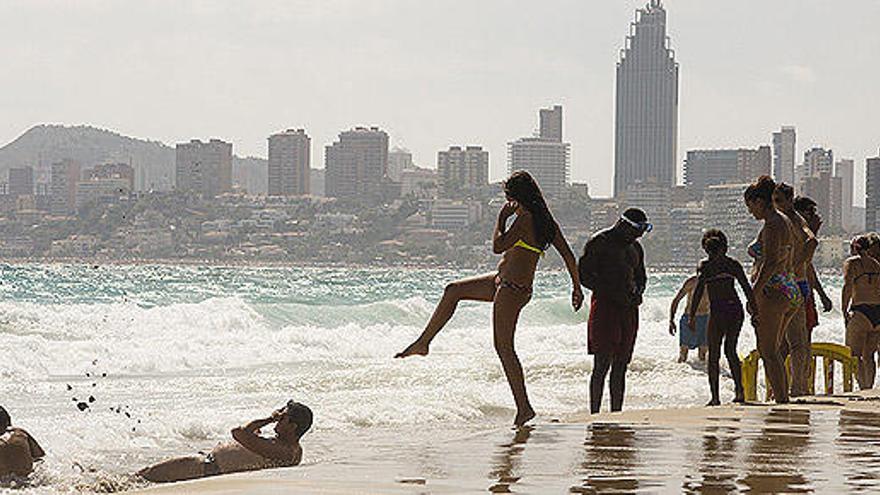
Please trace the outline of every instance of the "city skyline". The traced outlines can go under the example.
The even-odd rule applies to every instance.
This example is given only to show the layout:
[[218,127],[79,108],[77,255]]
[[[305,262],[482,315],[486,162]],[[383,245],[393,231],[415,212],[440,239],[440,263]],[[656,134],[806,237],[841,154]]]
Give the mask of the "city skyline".
[[[566,107],[566,135],[572,144],[572,181],[589,183],[596,196],[609,196],[612,187],[614,66],[634,10],[645,6],[646,1],[588,6],[569,1],[554,2],[551,8],[504,9],[500,1],[468,6],[472,15],[454,29],[469,33],[464,42],[436,43],[450,25],[441,21],[461,13],[456,3],[412,7],[400,2],[373,2],[368,6],[343,1],[295,7],[188,4],[164,12],[159,4],[124,6],[98,2],[83,10],[37,2],[9,3],[0,7],[4,59],[12,74],[0,95],[6,118],[0,124],[0,143],[9,142],[30,126],[39,122],[86,123],[172,144],[197,136],[213,136],[232,142],[240,154],[265,157],[265,137],[286,127],[306,127],[316,146],[328,144],[342,128],[376,125],[388,131],[392,145],[402,145],[413,151],[415,163],[432,168],[437,151],[456,143],[482,145],[494,158],[503,156],[506,141],[533,132],[532,111],[557,103]],[[786,124],[798,127],[798,156],[813,145],[833,148],[837,157],[856,160],[856,204],[861,204],[864,161],[879,144],[870,123],[879,103],[870,98],[871,81],[878,78],[869,56],[880,47],[880,36],[869,28],[880,3],[861,0],[845,10],[817,2],[745,2],[708,5],[686,0],[667,0],[668,28],[682,64],[677,168],[680,173],[686,149],[722,148],[770,142],[770,134]],[[306,72],[261,66],[284,40],[291,60],[305,62]],[[228,66],[234,68],[229,81],[208,85],[201,76]],[[283,86],[298,89],[287,107],[279,108],[273,97]],[[507,170],[502,160],[490,161],[490,179],[499,180]],[[533,20],[515,35],[507,31],[511,21]],[[243,36],[222,37],[231,23],[240,23]],[[39,21],[43,34],[37,38],[21,33]],[[317,30],[332,16],[340,21],[327,34]],[[814,41],[812,34],[820,29],[835,35]],[[313,167],[323,167],[323,157],[314,149]],[[353,54],[359,57],[353,68],[340,65]],[[156,110],[176,105],[189,111],[179,113]],[[107,23],[137,15],[139,23]],[[742,25],[750,25],[750,39],[740,37]],[[789,27],[784,36],[775,29],[780,22]],[[861,67],[858,78],[847,74],[852,67]],[[554,22],[559,28],[550,33],[543,27]],[[354,75],[363,68],[373,80]],[[133,46],[128,38],[146,40]],[[760,7],[761,18],[750,15]],[[133,55],[144,63],[131,64]],[[351,39],[361,40],[349,50]],[[358,24],[363,17],[375,22]]]

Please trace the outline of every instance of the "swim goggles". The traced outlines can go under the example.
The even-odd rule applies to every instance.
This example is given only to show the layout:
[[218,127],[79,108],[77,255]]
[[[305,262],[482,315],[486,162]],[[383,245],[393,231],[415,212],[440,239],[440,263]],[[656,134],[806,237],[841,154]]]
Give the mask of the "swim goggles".
[[647,233],[652,231],[653,227],[651,223],[646,221],[642,222],[636,222],[622,215],[620,218],[627,224],[643,233]]

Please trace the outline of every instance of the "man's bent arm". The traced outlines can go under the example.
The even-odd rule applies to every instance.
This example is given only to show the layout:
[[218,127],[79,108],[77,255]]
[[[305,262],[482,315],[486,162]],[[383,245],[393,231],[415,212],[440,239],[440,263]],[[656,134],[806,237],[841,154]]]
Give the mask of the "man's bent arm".
[[237,427],[232,430],[232,436],[237,442],[248,450],[268,459],[279,461],[292,461],[293,457],[292,452],[288,449],[271,440],[261,437],[257,433],[261,428],[276,421],[271,418],[260,419],[255,420],[242,427]]

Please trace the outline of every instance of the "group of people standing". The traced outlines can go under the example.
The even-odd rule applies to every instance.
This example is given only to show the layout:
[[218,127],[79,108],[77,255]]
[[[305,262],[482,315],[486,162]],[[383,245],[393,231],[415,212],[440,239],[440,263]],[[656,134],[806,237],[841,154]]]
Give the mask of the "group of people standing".
[[[536,183],[527,172],[517,171],[503,183],[507,203],[500,209],[493,237],[493,252],[503,255],[495,273],[449,283],[422,335],[395,357],[428,355],[430,344],[453,314],[460,300],[493,302],[492,316],[495,348],[503,367],[517,407],[514,425],[521,426],[536,415],[527,395],[522,367],[513,345],[518,315],[529,301],[538,260],[552,244],[563,258],[572,283],[571,304],[576,312],[585,300],[581,286],[592,290],[588,323],[588,350],[594,357],[589,389],[591,413],[599,412],[605,383],[608,378],[612,412],[623,409],[626,370],[631,359],[639,324],[639,309],[647,282],[643,249],[637,240],[653,228],[642,209],[628,208],[613,226],[594,234],[586,244],[577,262]],[[722,347],[735,383],[735,403],[744,401],[737,342],[747,311],[756,333],[758,349],[765,366],[775,402],[787,403],[790,396],[808,395],[811,372],[811,331],[819,323],[814,294],[818,295],[826,312],[833,306],[819,281],[812,263],[822,222],[813,199],[795,196],[792,187],[763,175],[744,192],[745,206],[763,226],[748,251],[753,260],[751,277],[747,275],[741,263],[727,255],[728,243],[725,233],[713,228],[704,233],[701,244],[707,255],[673,300],[669,332],[676,333],[675,315],[679,302],[687,295],[687,308],[679,326],[682,334],[680,360],[686,360],[688,349],[701,348],[701,356],[708,356],[708,372],[712,405],[719,405],[719,364]],[[877,349],[880,335],[867,332],[880,326],[880,289],[880,256],[869,259],[866,251],[847,262],[851,290],[844,292],[844,310],[852,298],[852,340],[862,342],[863,348]],[[734,285],[739,284],[746,298],[745,312]],[[783,366],[789,356],[791,384]],[[876,249],[880,255],[880,236],[876,237]]]

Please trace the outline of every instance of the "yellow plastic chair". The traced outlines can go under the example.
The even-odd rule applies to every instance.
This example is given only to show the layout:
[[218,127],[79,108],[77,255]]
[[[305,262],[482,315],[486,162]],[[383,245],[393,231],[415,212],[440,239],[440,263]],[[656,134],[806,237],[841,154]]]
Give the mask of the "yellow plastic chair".
[[[811,369],[809,391],[811,395],[815,394],[815,380],[817,360],[820,356],[823,361],[825,395],[834,395],[834,362],[840,362],[842,366],[844,392],[852,392],[854,377],[857,370],[858,360],[852,356],[850,347],[834,343],[812,343]],[[742,362],[742,375],[745,401],[757,401],[757,379],[760,356],[758,350],[753,350]],[[765,377],[766,391],[765,400],[770,401],[772,391],[765,371]],[[785,371],[790,379],[790,359],[786,358]]]

